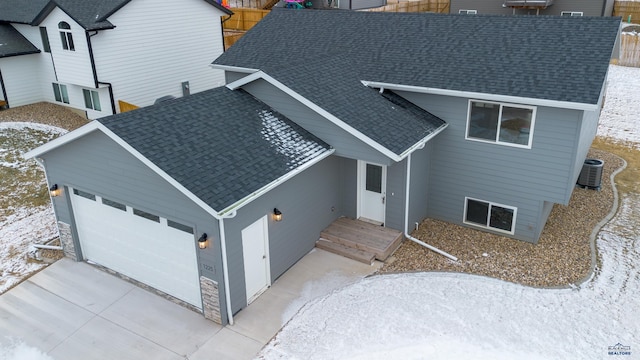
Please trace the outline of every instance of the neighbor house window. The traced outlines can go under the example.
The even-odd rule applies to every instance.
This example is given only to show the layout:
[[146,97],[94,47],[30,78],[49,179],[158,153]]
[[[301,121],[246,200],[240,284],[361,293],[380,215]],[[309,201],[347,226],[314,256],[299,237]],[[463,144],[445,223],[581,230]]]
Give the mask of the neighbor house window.
[[477,14],[477,10],[471,10],[461,9],[463,10],[459,10],[459,14]]
[[562,11],[561,14],[561,16],[583,16],[583,12],[567,11]]
[[100,101],[99,97],[99,93],[96,91],[84,89],[83,90],[84,99],[85,103],[85,107],[88,109],[92,109],[97,111],[101,111]]
[[39,29],[43,46],[43,50],[48,53],[52,52],[51,51],[50,49],[50,45],[49,41],[46,27],[39,27]]
[[64,50],[75,51],[75,47],[74,45],[73,38],[70,25],[66,22],[63,21],[58,24],[58,27],[60,31],[60,36],[62,44],[62,46]]
[[514,234],[515,230],[515,224],[517,208],[485,201],[475,199],[466,197],[465,200],[465,206],[464,223],[511,234]]
[[64,103],[69,104],[69,98],[66,85],[56,83],[52,83],[53,87],[54,96],[56,101]]
[[533,134],[533,127],[535,119],[535,107],[520,105],[506,104],[490,102],[475,101],[471,100],[469,106],[466,139],[483,141],[530,148]]

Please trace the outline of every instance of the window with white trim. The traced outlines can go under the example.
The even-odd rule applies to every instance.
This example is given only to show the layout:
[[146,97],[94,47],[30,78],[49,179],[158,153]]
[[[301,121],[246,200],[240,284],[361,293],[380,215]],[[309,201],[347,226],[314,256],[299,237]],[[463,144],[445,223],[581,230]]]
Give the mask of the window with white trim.
[[536,108],[532,106],[508,104],[492,102],[469,100],[468,119],[466,133],[466,139],[527,148],[531,147],[536,110]]
[[84,100],[85,102],[85,107],[88,109],[96,110],[97,111],[101,111],[101,107],[100,103],[99,94],[98,92],[93,90],[83,89]]
[[66,85],[56,83],[52,83],[55,101],[69,104],[69,98]]
[[515,224],[517,212],[517,208],[491,202],[465,197],[465,204],[464,223],[509,234],[514,234],[515,230]]
[[562,11],[561,14],[561,16],[583,16],[583,12],[569,11]]
[[72,34],[70,25],[66,22],[63,21],[58,24],[58,26],[63,49],[66,50],[71,51],[75,51],[75,47]]
[[469,15],[473,14],[477,14],[477,10],[473,10],[461,9],[460,11],[459,9],[459,14],[465,14]]

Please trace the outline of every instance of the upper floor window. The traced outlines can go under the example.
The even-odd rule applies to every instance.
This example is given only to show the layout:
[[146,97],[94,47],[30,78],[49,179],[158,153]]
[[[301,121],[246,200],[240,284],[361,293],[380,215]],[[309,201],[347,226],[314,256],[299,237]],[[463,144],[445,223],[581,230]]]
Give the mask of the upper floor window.
[[70,25],[68,23],[63,21],[58,24],[58,27],[60,31],[60,36],[62,44],[62,46],[64,50],[75,51],[75,47],[74,45],[73,38]]
[[96,91],[84,89],[83,90],[84,99],[85,103],[85,107],[88,109],[92,109],[97,111],[101,111],[100,99],[99,98],[99,93]]
[[46,27],[39,27],[39,29],[43,46],[43,50],[48,53],[52,52],[51,51],[50,49],[50,45],[49,41]]
[[530,148],[532,140],[536,108],[531,106],[507,104],[470,100],[469,105],[466,138],[472,140],[482,141],[514,146]]
[[460,11],[459,9],[459,14],[477,14],[477,10],[473,10],[461,9]]
[[583,16],[583,12],[569,11],[562,11],[561,14],[561,16]]

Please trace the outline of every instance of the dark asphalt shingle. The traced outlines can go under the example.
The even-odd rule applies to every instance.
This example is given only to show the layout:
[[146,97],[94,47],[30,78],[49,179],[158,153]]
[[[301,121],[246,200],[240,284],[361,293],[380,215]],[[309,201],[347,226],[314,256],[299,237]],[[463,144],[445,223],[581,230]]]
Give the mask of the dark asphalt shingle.
[[360,81],[373,81],[450,90],[495,94],[589,104],[597,104],[619,27],[619,18],[595,17],[505,16],[491,15],[463,16],[457,15],[336,11],[300,11],[274,10],[213,63],[217,64],[260,69],[397,154],[413,144],[401,132],[413,132],[412,126],[395,126],[389,113],[372,111],[385,106],[374,102]]
[[0,21],[13,22],[18,23],[29,24],[33,21],[49,2],[49,0],[0,0]]
[[11,25],[6,23],[0,23],[0,58],[14,56],[37,53],[41,51],[30,42]]
[[294,123],[242,90],[232,91],[223,87],[198,93],[137,110],[99,119],[99,121],[199,198],[218,211],[222,210],[293,170],[330,150],[329,146]]

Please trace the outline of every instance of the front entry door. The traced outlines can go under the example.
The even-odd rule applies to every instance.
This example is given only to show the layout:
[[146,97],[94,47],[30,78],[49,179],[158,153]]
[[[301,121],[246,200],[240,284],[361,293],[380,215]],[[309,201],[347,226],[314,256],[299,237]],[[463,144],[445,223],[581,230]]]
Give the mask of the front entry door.
[[363,161],[359,161],[359,212],[359,218],[370,221],[375,223],[384,224],[385,218],[386,186],[386,166],[369,163]]
[[242,236],[243,254],[245,278],[247,302],[249,304],[265,291],[270,284],[270,275],[268,245],[268,224],[267,217],[265,216],[258,220],[241,231]]

